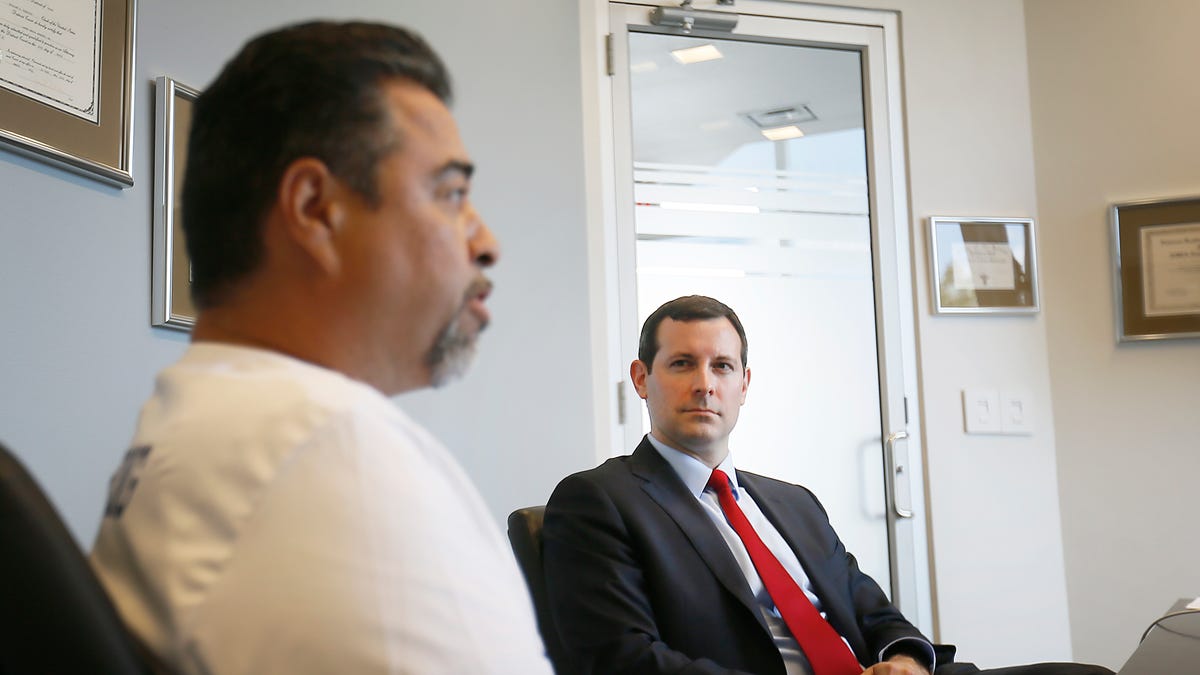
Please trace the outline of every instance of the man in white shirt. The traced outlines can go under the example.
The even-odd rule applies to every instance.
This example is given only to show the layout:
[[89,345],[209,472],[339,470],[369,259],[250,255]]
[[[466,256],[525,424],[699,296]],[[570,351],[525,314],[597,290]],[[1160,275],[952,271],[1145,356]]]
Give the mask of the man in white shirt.
[[[630,374],[639,396],[647,402],[652,431],[632,453],[562,480],[547,503],[543,534],[547,595],[559,637],[571,661],[558,670],[577,674],[640,673],[827,675],[952,675],[980,672],[971,664],[953,663],[954,647],[932,644],[904,618],[840,542],[816,496],[802,487],[737,469],[728,443],[751,382],[745,331],[733,310],[711,297],[688,296],[665,303],[646,319]],[[1077,675],[1110,673],[1106,669],[1070,664],[1041,664],[994,671],[1011,675]]]
[[509,549],[474,487],[445,448],[395,407],[388,396],[444,383],[465,368],[489,316],[484,302],[492,286],[482,272],[498,258],[498,244],[468,199],[472,165],[447,106],[451,91],[443,64],[419,36],[400,28],[367,23],[310,23],[263,34],[246,45],[195,103],[182,204],[198,317],[188,352],[159,375],[125,460],[115,476],[91,561],[129,626],[161,658],[186,673],[550,673],[526,591]]

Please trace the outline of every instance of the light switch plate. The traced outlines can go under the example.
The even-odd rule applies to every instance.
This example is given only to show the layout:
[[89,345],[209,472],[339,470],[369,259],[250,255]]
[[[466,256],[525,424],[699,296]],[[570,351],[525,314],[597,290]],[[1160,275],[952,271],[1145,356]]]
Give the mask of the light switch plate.
[[999,393],[996,389],[968,388],[962,391],[963,401],[964,427],[967,434],[995,434],[1002,433],[1002,418]]
[[1032,395],[1027,391],[1015,390],[1007,390],[1000,393],[1001,433],[1012,435],[1033,435],[1033,428]]

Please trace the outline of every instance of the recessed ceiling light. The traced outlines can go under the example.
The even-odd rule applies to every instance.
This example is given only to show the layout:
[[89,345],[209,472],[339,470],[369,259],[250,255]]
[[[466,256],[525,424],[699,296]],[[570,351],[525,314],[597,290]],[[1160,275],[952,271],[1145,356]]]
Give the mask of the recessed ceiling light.
[[723,58],[723,56],[720,52],[714,45],[710,44],[689,48],[673,50],[671,53],[673,58],[678,62],[685,65]]
[[631,64],[629,68],[632,73],[641,73],[656,71],[658,68],[657,64],[653,61],[643,61],[635,64]]
[[800,128],[794,125],[771,128],[760,130],[763,136],[772,141],[779,141],[793,139],[805,136]]

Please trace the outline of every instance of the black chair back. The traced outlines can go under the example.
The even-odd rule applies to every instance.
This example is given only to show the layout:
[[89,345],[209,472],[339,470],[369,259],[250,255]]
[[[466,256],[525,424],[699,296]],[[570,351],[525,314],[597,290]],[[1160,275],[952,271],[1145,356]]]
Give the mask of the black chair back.
[[542,530],[545,506],[535,506],[515,510],[508,518],[508,536],[516,558],[525,578],[534,606],[539,629],[549,657],[557,673],[561,675],[569,675],[572,671],[568,664],[568,659],[559,637],[547,602],[542,557]]
[[67,673],[104,673],[108,675],[130,675],[166,672],[130,635],[83,553],[40,487],[7,448],[0,444],[0,674]]

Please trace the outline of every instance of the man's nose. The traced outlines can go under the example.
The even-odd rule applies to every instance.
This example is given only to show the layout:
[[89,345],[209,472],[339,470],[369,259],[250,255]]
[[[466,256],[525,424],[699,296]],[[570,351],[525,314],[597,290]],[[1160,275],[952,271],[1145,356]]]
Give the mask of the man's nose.
[[495,264],[498,259],[500,251],[498,241],[490,229],[472,205],[469,216],[469,238],[468,242],[472,261],[481,268],[489,267]]
[[694,391],[699,394],[712,394],[714,390],[714,379],[708,368],[697,368],[693,383]]

